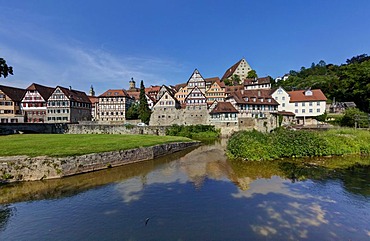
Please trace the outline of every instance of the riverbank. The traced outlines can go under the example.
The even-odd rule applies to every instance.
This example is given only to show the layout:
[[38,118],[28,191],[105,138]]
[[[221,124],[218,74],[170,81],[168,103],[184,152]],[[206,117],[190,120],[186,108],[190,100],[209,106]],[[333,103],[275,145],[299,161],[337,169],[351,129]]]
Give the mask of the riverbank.
[[[14,135],[0,138],[3,144],[0,151],[2,157],[0,157],[0,182],[26,181],[59,178],[127,164],[149,160],[189,148],[200,144],[199,142],[193,141],[187,138],[177,137],[155,136],[113,135]],[[4,142],[5,138],[8,142]]]
[[305,131],[301,130],[297,131],[291,130],[279,129],[271,133],[263,133],[255,131],[244,131],[235,133],[228,142],[227,149],[227,155],[233,159],[258,160],[271,160],[280,158],[299,157],[328,156],[354,154],[370,154],[370,132],[365,130],[360,130],[345,128],[332,130],[322,131]]

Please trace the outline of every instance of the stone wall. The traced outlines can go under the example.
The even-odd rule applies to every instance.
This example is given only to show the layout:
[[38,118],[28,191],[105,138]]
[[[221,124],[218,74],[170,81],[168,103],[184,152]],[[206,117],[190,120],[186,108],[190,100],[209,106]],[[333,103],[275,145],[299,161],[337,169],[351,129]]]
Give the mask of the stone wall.
[[164,111],[160,108],[154,110],[151,116],[150,122],[150,126],[170,126],[175,124],[180,125],[195,125],[199,124],[208,125],[210,124],[208,111],[206,107],[199,106],[201,107],[191,107],[182,109],[168,108]]
[[146,126],[140,127],[134,126],[114,125],[110,125],[94,124],[90,125],[72,124],[68,124],[65,133],[70,134],[140,134],[157,135],[164,136],[166,133],[166,127],[160,126]]
[[0,157],[0,182],[28,181],[59,178],[103,169],[152,159],[199,145],[199,142],[180,142],[178,143],[171,143],[149,147],[126,150],[100,153],[96,153],[79,156],[64,157],[58,158],[48,157],[44,156],[31,158],[26,156]]

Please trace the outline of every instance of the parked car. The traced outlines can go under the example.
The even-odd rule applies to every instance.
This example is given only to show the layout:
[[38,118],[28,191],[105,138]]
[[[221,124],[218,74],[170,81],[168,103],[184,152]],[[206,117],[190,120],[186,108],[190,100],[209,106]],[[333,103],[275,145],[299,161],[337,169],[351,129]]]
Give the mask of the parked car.
[[140,123],[138,123],[137,126],[148,126],[148,125],[142,122]]

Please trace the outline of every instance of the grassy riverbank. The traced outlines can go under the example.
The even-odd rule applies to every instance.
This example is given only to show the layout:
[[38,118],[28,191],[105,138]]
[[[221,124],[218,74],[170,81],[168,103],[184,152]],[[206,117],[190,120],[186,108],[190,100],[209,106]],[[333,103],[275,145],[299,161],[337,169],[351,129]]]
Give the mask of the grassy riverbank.
[[31,157],[40,156],[49,156],[53,157],[82,155],[86,154],[131,149],[141,147],[145,147],[174,142],[185,142],[191,140],[183,137],[165,136],[135,135],[101,135],[83,134],[79,135],[61,134],[27,134],[25,135],[14,135],[0,136],[0,156],[5,156],[26,155]]
[[214,140],[220,137],[220,130],[216,129],[214,126],[210,125],[191,125],[187,126],[181,125],[173,125],[167,129],[166,134],[166,135],[175,136],[181,136],[186,137],[197,140],[203,141]]
[[310,131],[296,131],[280,129],[267,134],[254,131],[250,132],[242,131],[234,134],[230,139],[227,146],[227,153],[230,158],[252,160],[269,160],[288,157],[301,157],[324,156],[336,155],[357,154],[370,154],[370,132],[365,130],[345,129],[340,129],[316,132]]

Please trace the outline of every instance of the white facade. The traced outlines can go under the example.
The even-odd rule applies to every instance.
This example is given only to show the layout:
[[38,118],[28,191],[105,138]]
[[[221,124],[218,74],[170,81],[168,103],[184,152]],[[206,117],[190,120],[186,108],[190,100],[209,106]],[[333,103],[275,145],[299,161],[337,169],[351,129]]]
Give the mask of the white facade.
[[322,93],[320,90],[316,90],[310,91],[312,90],[301,91],[304,92],[301,98],[297,100],[295,99],[291,100],[291,95],[282,88],[280,86],[277,90],[272,93],[272,97],[279,103],[278,111],[284,111],[291,112],[295,114],[297,118],[304,117],[302,118],[309,117],[313,117],[321,115],[325,113],[326,107],[326,101],[322,98],[316,98],[315,93],[319,91]]

